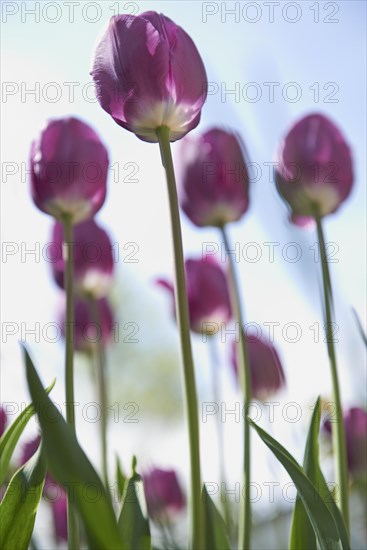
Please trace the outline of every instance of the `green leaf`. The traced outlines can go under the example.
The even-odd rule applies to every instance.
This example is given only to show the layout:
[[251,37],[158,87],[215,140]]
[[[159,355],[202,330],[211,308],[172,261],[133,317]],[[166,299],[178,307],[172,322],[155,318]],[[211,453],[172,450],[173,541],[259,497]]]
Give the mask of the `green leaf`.
[[74,502],[82,518],[89,543],[93,550],[109,548],[119,550],[125,548],[120,537],[111,501],[104,488],[103,484],[86,455],[78,443],[75,434],[67,424],[57,408],[51,401],[43,389],[39,378],[26,349],[24,349],[28,384],[32,399],[36,409],[42,430],[43,440],[50,471],[57,481],[67,489],[70,501]]
[[206,548],[210,548],[212,550],[230,550],[230,545],[227,534],[225,523],[223,519],[207,491],[205,484],[204,484],[202,492],[202,497],[204,505],[205,523]]
[[[319,463],[319,448],[318,439],[321,415],[320,398],[318,398],[313,412],[306,444],[303,466],[305,473],[316,487],[333,517],[338,529],[343,549],[349,550],[350,548],[347,531],[339,509],[336,504],[322,473]],[[317,543],[315,534],[301,498],[298,494],[293,514],[290,543],[290,550],[317,550]]]
[[27,550],[32,536],[38,505],[41,498],[46,472],[46,462],[43,450],[41,445],[33,457],[13,475],[3,499],[0,505],[0,512],[2,520],[0,534],[0,547],[7,550]]
[[121,463],[119,458],[120,457],[116,456],[116,477],[117,489],[118,497],[121,501],[122,500],[127,479],[122,469]]
[[[29,404],[3,434],[0,439],[0,487],[5,480],[11,458],[17,443],[21,435],[29,420],[36,412],[32,403]],[[53,389],[56,380],[54,380],[50,386],[44,390],[48,393]]]
[[151,550],[151,543],[149,521],[146,513],[143,513],[143,507],[146,508],[145,503],[143,483],[139,474],[135,472],[136,460],[134,456],[132,467],[132,476],[125,482],[125,486],[123,498],[123,503],[118,523],[121,535],[126,542],[126,550]]
[[338,530],[332,514],[330,512],[327,505],[315,486],[305,473],[301,467],[287,450],[268,434],[248,418],[249,423],[257,432],[263,441],[271,450],[289,474],[295,485],[299,494],[316,535],[320,550],[341,550],[342,546]]

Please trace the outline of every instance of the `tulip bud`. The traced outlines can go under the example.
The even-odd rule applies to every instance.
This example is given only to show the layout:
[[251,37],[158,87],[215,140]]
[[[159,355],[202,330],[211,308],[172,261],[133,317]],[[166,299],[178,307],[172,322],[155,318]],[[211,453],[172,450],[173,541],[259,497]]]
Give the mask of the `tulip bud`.
[[108,27],[96,49],[94,62],[91,74],[95,83],[97,99],[104,110],[122,127],[136,134],[140,139],[150,142],[157,142],[156,130],[161,126],[169,127],[171,142],[179,139],[198,125],[202,108],[207,96],[207,79],[204,65],[193,41],[184,30],[167,17],[152,11],[148,11],[138,16],[126,15],[117,15],[112,17]]
[[[74,304],[74,323],[73,330],[74,346],[77,351],[90,352],[99,341],[104,344],[108,344],[112,336],[114,324],[114,318],[112,310],[107,300],[103,298],[96,301],[99,319],[97,322],[93,319],[91,305],[88,301],[76,298]],[[64,308],[61,313],[60,319],[61,331],[64,337],[66,333],[66,314]]]
[[0,408],[0,437],[2,436],[5,431],[8,421],[8,419],[7,414],[5,410],[1,405]]
[[[246,338],[251,378],[251,394],[253,398],[264,401],[285,386],[285,379],[283,369],[277,351],[271,343],[259,338],[254,335],[247,335]],[[238,343],[233,342],[232,353],[232,363],[236,376],[238,375],[237,358],[237,347]]]
[[147,507],[149,516],[153,519],[161,520],[168,518],[172,515],[182,510],[185,506],[185,497],[178,480],[175,470],[166,470],[154,468],[142,476]]
[[[348,468],[351,475],[355,477],[363,476],[367,477],[367,415],[366,411],[358,407],[354,407],[345,411],[344,418],[346,438],[347,452]],[[331,423],[333,419],[325,421],[324,426],[324,431],[329,434],[331,434]]]
[[[221,324],[230,321],[232,314],[231,309],[229,292],[225,273],[217,262],[210,256],[203,259],[186,259],[185,266],[186,282],[191,330],[199,334],[205,334],[209,335],[215,333]],[[173,284],[161,279],[156,282],[169,290],[172,296],[173,304],[173,312],[175,313]]]
[[67,118],[50,121],[37,140],[32,143],[30,159],[31,173],[31,188],[33,200],[38,208],[61,221],[67,216],[74,224],[92,217],[101,207],[105,201],[108,164],[108,155],[106,149],[95,132],[86,124],[75,118]]
[[292,211],[291,216],[292,222],[302,227],[308,226],[317,213],[321,218],[336,211],[349,195],[353,184],[353,171],[351,151],[342,134],[332,121],[320,114],[313,114],[303,118],[292,127],[280,145],[278,156],[278,165],[275,171],[276,184],[279,192],[289,205]]
[[[74,292],[81,297],[98,299],[106,296],[111,287],[113,280],[114,258],[113,260],[112,244],[106,231],[99,226],[94,219],[90,219],[74,226],[72,253],[74,268]],[[64,235],[62,224],[56,222],[53,228],[52,241],[58,254],[52,264],[53,275],[56,282],[60,288],[64,289],[65,261],[61,252],[63,243]]]
[[189,137],[182,142],[180,156],[182,175],[179,190],[179,199],[181,208],[192,222],[199,227],[212,226],[222,226],[228,223],[236,221],[247,211],[249,204],[248,188],[249,184],[249,178],[242,146],[239,137],[233,133],[215,128],[199,136]]

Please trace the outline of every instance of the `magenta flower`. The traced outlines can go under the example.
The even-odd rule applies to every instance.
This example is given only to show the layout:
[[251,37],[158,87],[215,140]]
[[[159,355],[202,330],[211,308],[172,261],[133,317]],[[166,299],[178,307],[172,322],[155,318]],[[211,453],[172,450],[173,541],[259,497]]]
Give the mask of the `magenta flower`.
[[75,117],[50,121],[37,140],[32,143],[30,159],[31,173],[31,188],[33,200],[39,209],[62,221],[65,216],[70,216],[74,224],[92,217],[103,205],[106,194],[107,173],[109,164],[107,150],[93,129]]
[[[91,351],[96,344],[101,341],[104,344],[108,344],[112,336],[114,324],[114,316],[110,305],[106,298],[102,298],[96,301],[99,319],[98,323],[95,322],[92,315],[91,306],[89,302],[76,297],[74,305],[74,326],[73,328],[74,346],[76,350],[87,352]],[[66,323],[65,309],[63,309],[60,316],[60,320],[61,332],[65,338]]]
[[[218,326],[222,323],[228,322],[232,316],[229,292],[225,273],[220,266],[212,257],[208,256],[203,259],[188,259],[185,263],[186,281],[189,309],[191,331],[201,334],[205,333],[209,335],[217,332]],[[170,282],[161,279],[156,282],[170,291],[173,301],[173,312],[175,312],[173,286]]]
[[182,165],[182,176],[179,191],[180,206],[191,221],[199,227],[208,226],[222,226],[227,223],[236,221],[247,211],[249,204],[248,188],[250,183],[242,145],[239,136],[233,133],[215,128],[199,136],[189,137],[182,142],[180,154]]
[[54,536],[57,543],[60,543],[68,540],[67,527],[67,496],[65,491],[59,486],[58,497],[51,501],[52,514],[53,518],[54,528]]
[[[345,411],[344,418],[346,437],[347,452],[348,468],[351,475],[356,476],[367,476],[367,412],[359,407],[354,407]],[[324,429],[326,433],[331,434],[331,423],[328,419],[324,424]]]
[[204,65],[193,41],[184,30],[164,15],[149,11],[138,16],[126,15],[116,15],[111,18],[109,25],[96,50],[93,68],[91,73],[96,86],[96,92],[98,100],[103,109],[122,127],[136,134],[140,139],[150,142],[157,142],[156,129],[161,126],[167,126],[170,130],[170,141],[178,140],[198,125],[202,109],[207,93],[207,79]]
[[321,217],[335,212],[350,194],[353,182],[353,169],[351,151],[342,134],[332,121],[320,114],[313,114],[303,118],[292,127],[280,145],[277,159],[279,164],[275,171],[277,189],[289,205],[292,212],[291,218],[294,223],[302,227],[308,226],[310,219],[315,217],[315,207]]
[[[253,398],[264,401],[285,386],[285,379],[283,369],[277,352],[274,346],[269,342],[254,335],[247,335],[246,339],[249,358],[251,378],[251,394]],[[237,360],[237,347],[238,343],[233,342],[232,353],[232,363],[236,376],[238,375]]]
[[4,406],[0,406],[0,437],[2,436],[5,431],[8,421],[7,413],[3,407]]
[[[76,294],[82,297],[86,297],[101,298],[106,296],[112,285],[113,277],[114,262],[112,248],[112,244],[106,231],[99,226],[94,219],[90,219],[74,226],[73,241],[74,281],[74,289]],[[63,228],[62,224],[56,222],[53,228],[52,241],[54,243],[55,257],[52,266],[53,273],[56,283],[62,288],[64,288],[64,278],[65,264],[62,253],[62,247],[64,236]]]
[[186,503],[184,495],[178,480],[175,470],[166,470],[154,468],[142,476],[147,507],[149,516],[153,519],[158,519],[160,520],[168,518],[172,515],[184,509]]
[[21,455],[20,460],[21,465],[24,465],[35,454],[40,444],[41,440],[41,436],[37,435],[36,437],[31,440],[27,441],[23,446]]

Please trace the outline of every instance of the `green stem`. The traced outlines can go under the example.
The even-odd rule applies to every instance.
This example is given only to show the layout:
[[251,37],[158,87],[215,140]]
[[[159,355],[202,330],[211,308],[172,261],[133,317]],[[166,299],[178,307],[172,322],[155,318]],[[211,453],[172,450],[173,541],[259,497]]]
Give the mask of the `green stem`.
[[250,548],[251,526],[250,478],[250,427],[247,418],[247,413],[251,400],[251,375],[249,365],[248,353],[246,341],[244,333],[244,316],[241,305],[240,297],[239,284],[237,278],[235,265],[229,242],[228,236],[224,226],[220,228],[227,256],[229,261],[231,301],[234,318],[239,325],[240,335],[239,344],[237,347],[237,358],[239,378],[243,392],[245,417],[244,424],[244,445],[243,468],[243,493],[241,501],[239,522],[238,545],[238,550],[247,550]]
[[175,271],[175,293],[177,322],[180,335],[182,357],[183,361],[183,375],[190,448],[191,478],[191,495],[190,518],[191,525],[190,544],[192,549],[201,550],[204,546],[204,518],[201,499],[201,486],[198,406],[193,359],[191,347],[189,315],[186,288],[181,228],[176,184],[169,138],[169,128],[162,126],[156,130],[161,152],[162,164],[165,170],[170,207],[171,227],[173,242],[173,247]]
[[[219,377],[219,361],[215,339],[215,335],[209,337],[209,351],[211,360],[212,374],[212,386],[213,400],[218,406],[220,412],[220,400]],[[226,484],[225,455],[224,454],[225,444],[224,440],[223,425],[221,417],[221,414],[216,414],[216,422],[218,445],[219,472],[220,476],[220,483]],[[226,495],[225,495],[222,504],[225,521],[229,534],[232,526],[230,510]]]
[[326,335],[328,354],[330,363],[333,392],[333,397],[335,404],[335,418],[332,424],[332,433],[335,449],[335,467],[337,482],[340,493],[340,501],[339,505],[347,528],[349,531],[349,510],[348,475],[345,430],[337,368],[337,363],[333,338],[332,291],[326,248],[321,219],[317,212],[315,217],[320,250],[322,271],[326,329]]
[[98,307],[97,301],[92,297],[89,301],[92,319],[93,323],[100,329],[100,337],[93,350],[96,366],[98,384],[99,402],[101,409],[100,429],[101,445],[101,456],[103,480],[107,491],[109,491],[108,471],[107,450],[107,392],[105,374],[106,363],[105,358],[105,351],[103,341],[101,317]]
[[[65,342],[66,346],[65,359],[65,382],[66,404],[66,416],[67,422],[75,434],[74,383],[74,370],[73,366],[74,344],[74,302],[73,279],[73,226],[71,217],[65,215],[63,220],[64,234],[65,287],[66,295],[66,319]],[[67,510],[68,532],[68,546],[69,550],[75,550],[79,548],[79,542],[78,521],[74,505],[68,495]]]

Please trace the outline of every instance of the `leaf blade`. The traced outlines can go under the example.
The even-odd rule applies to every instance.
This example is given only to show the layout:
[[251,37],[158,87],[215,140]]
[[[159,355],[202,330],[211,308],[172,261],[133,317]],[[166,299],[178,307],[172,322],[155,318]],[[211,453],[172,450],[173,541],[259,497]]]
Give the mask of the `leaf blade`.
[[[50,470],[54,478],[68,490],[69,498],[73,499],[83,520],[89,542],[96,549],[110,548],[124,550],[124,544],[120,537],[111,501],[105,491],[103,484],[83,450],[79,445],[73,432],[67,424],[61,414],[44,391],[36,370],[26,349],[24,347],[28,386],[31,394],[32,400],[35,405],[42,430],[44,446]],[[98,498],[92,499],[85,495],[88,488],[93,487],[97,490]]]
[[8,488],[0,505],[1,518],[2,518],[0,534],[0,547],[4,548],[22,550],[27,550],[32,536],[37,510],[42,494],[46,472],[46,462],[42,446],[42,444],[34,456],[14,474],[8,486]]
[[338,530],[333,517],[317,489],[304,472],[300,465],[296,461],[288,451],[273,438],[248,418],[249,423],[255,430],[263,441],[278,459],[287,471],[294,483],[300,496],[317,537],[318,543],[321,550],[341,550],[342,546]]

